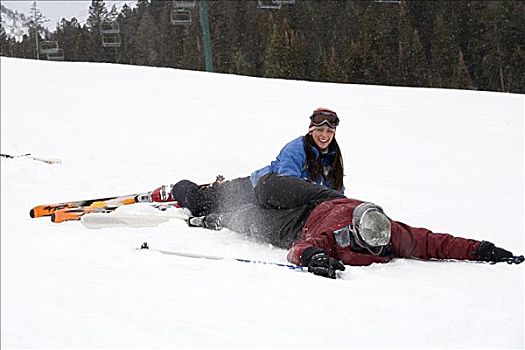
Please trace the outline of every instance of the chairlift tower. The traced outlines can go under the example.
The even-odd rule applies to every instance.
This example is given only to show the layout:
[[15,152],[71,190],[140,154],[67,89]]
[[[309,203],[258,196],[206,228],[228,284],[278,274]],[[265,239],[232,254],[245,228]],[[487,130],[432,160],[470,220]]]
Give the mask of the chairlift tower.
[[207,10],[207,0],[199,0],[199,19],[202,31],[202,36],[205,60],[205,69],[209,72],[213,72],[212,54],[211,47],[211,39],[210,35],[208,19]]
[[[202,31],[203,49],[206,71],[213,72],[211,45],[211,41],[208,21],[207,8],[207,0],[199,0],[199,20]],[[197,0],[173,0],[173,8],[170,14],[170,18],[172,25],[179,26],[181,25],[188,26],[192,24],[192,18],[193,10],[197,4]]]

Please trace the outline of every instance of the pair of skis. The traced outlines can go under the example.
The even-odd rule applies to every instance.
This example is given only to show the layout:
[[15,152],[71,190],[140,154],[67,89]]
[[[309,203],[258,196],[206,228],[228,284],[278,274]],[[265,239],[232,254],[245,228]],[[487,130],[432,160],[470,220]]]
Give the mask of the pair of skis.
[[[94,199],[83,200],[41,205],[34,207],[30,210],[30,216],[33,218],[46,217],[50,216],[52,222],[59,223],[66,221],[78,221],[86,214],[91,213],[108,214],[114,212],[119,206],[141,203],[154,203],[151,196],[151,192]],[[202,188],[213,186],[221,183],[226,180],[222,175],[218,175],[214,182],[198,185]],[[178,206],[177,201],[169,202],[169,206]],[[162,207],[156,209],[164,210]]]
[[46,204],[33,207],[30,211],[31,218],[50,217],[52,222],[59,223],[66,221],[77,221],[81,219],[84,214],[91,213],[110,213],[121,206],[144,202],[152,202],[151,195],[150,193],[145,193],[141,194],[135,194],[102,198],[66,202],[51,204]]

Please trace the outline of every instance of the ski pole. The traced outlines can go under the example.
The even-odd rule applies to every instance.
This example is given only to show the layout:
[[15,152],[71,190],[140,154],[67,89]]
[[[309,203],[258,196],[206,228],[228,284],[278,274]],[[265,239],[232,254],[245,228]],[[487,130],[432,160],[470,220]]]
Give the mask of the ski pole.
[[60,159],[50,158],[43,158],[31,156],[31,152],[26,154],[18,155],[0,154],[1,157],[8,158],[12,159],[17,158],[25,157],[36,161],[40,161],[49,164],[61,164],[61,160]]
[[[163,254],[194,258],[199,258],[213,260],[224,260],[229,258],[224,257],[208,255],[191,253],[174,251],[170,250],[154,249],[150,248],[147,242],[144,242],[141,247],[136,249],[139,250],[146,249],[151,251],[155,251]],[[301,271],[307,271],[307,268],[302,266],[292,264],[288,264],[272,262],[260,261],[248,259],[236,258],[230,258],[236,261],[241,262],[257,264],[273,265],[281,267],[285,267],[292,270]]]

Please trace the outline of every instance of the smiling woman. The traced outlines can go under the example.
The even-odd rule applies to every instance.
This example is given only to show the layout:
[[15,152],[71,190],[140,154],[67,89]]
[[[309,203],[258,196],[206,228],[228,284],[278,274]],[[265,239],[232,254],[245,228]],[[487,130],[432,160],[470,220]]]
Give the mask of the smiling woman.
[[[152,192],[152,200],[158,202],[177,201],[179,205],[190,210],[194,217],[204,216],[214,212],[226,212],[245,205],[257,203],[262,200],[257,193],[260,185],[268,175],[275,174],[286,177],[302,179],[304,183],[312,183],[322,186],[323,191],[329,190],[342,196],[344,192],[343,177],[343,165],[342,154],[335,138],[336,127],[339,123],[339,118],[334,111],[324,108],[317,108],[311,115],[308,133],[295,139],[284,146],[274,161],[267,166],[253,172],[250,177],[243,177],[215,183],[210,186],[199,186],[190,180],[182,180],[173,185],[159,187]],[[220,223],[207,222],[208,228],[220,229]],[[294,195],[288,192],[288,197],[293,200]],[[189,222],[190,225],[198,226],[202,224]]]
[[343,179],[343,161],[341,151],[335,138],[336,127],[339,125],[339,118],[335,112],[325,108],[319,108],[314,111],[310,117],[310,123],[308,133],[304,136],[297,138],[284,146],[274,161],[269,165],[258,170],[252,173],[251,178],[252,185],[255,187],[259,179],[266,174],[272,173],[301,178],[326,187],[342,192],[344,192]]

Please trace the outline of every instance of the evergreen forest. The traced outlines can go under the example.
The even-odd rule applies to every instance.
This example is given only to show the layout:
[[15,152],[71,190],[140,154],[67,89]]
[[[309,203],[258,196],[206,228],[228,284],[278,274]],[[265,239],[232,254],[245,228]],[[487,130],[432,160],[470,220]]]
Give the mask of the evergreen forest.
[[[210,71],[260,77],[357,84],[464,89],[518,93],[525,94],[525,1],[515,0],[500,1],[354,0],[223,0],[180,1],[138,0],[136,5],[108,8],[103,0],[92,0],[88,18],[82,22],[75,18],[61,20],[54,31],[42,30],[39,16],[34,15],[27,34],[19,42],[7,36],[3,27],[0,34],[1,52],[4,56],[34,59],[58,59],[66,61],[89,61]],[[48,51],[36,50],[36,42],[57,44]],[[61,53],[58,57],[51,55],[58,46]],[[212,66],[206,66],[207,54]]]

